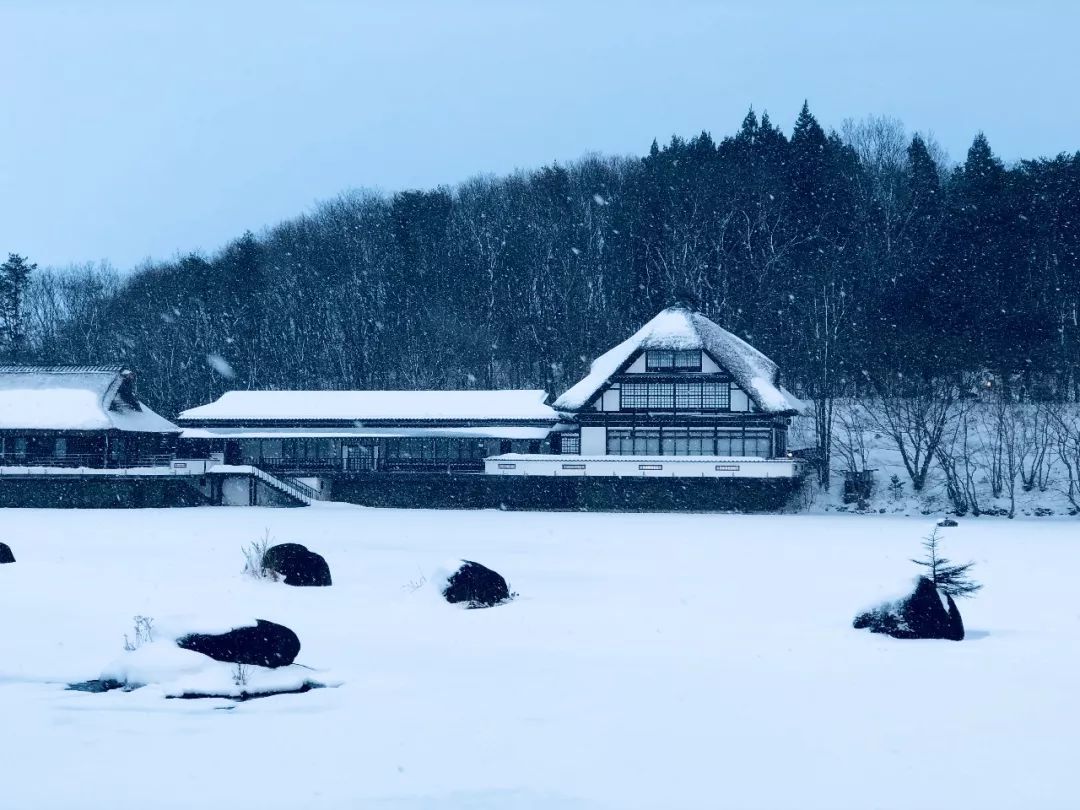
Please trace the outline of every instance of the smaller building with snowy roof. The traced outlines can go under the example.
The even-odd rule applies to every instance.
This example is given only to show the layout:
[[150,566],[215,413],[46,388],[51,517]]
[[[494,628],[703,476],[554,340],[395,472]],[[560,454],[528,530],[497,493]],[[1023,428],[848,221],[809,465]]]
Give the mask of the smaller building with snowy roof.
[[380,472],[483,472],[485,457],[511,452],[540,453],[549,447],[548,436],[560,418],[547,401],[549,396],[542,390],[414,390],[410,391],[356,390],[284,391],[229,391],[213,402],[183,411],[177,419],[184,429],[183,444],[198,454],[210,453],[231,464],[249,464],[277,473],[306,476]]
[[488,459],[487,473],[507,475],[630,475],[637,476],[794,477],[801,473],[801,463],[787,455],[787,432],[791,417],[803,413],[806,405],[782,386],[779,366],[761,352],[699,313],[682,306],[666,308],[626,340],[594,360],[588,375],[556,399],[553,406],[564,418],[554,442],[562,456],[577,456],[576,460],[518,456]]
[[121,366],[0,366],[0,466],[76,467],[103,468],[167,466],[174,452],[180,429],[139,401],[136,395],[134,373]]

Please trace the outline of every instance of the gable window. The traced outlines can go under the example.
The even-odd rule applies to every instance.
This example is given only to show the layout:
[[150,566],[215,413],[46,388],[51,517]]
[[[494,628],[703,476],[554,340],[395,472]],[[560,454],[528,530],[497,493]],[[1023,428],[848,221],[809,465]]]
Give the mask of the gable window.
[[646,370],[667,372],[700,371],[702,366],[700,350],[646,350]]
[[702,367],[702,363],[701,352],[696,350],[689,351],[679,351],[675,352],[674,363],[675,370],[680,371],[701,371]]

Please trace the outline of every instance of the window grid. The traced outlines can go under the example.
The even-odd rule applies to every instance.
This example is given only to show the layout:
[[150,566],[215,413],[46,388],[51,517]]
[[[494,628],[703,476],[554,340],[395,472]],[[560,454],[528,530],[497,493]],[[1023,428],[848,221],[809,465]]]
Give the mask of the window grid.
[[700,371],[702,367],[701,352],[697,350],[646,350],[646,371]]
[[730,384],[725,382],[651,382],[647,383],[623,382],[620,389],[620,408],[624,410],[643,410],[647,409],[670,410],[730,410]]
[[768,458],[770,449],[770,431],[761,429],[741,430],[718,428],[669,427],[665,428],[607,428],[607,455],[720,456],[742,457],[746,456]]
[[580,454],[580,434],[564,434],[561,439],[561,454]]

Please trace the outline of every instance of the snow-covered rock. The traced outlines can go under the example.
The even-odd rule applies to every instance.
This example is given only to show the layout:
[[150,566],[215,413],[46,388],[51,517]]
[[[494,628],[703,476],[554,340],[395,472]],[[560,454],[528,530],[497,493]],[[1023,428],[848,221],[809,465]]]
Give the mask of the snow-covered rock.
[[270,547],[265,553],[262,560],[263,568],[279,574],[287,585],[300,586],[331,586],[332,582],[329,566],[322,556],[297,543],[284,543]]
[[214,660],[237,664],[276,668],[292,664],[300,650],[301,645],[296,633],[284,626],[258,618],[254,626],[238,627],[221,634],[193,633],[182,636],[175,641],[178,647],[208,656]]
[[432,578],[432,582],[447,602],[454,604],[463,604],[470,608],[492,607],[509,601],[513,598],[506,581],[500,574],[474,561],[462,560],[438,570]]
[[963,639],[965,635],[963,621],[952,597],[938,590],[930,580],[919,576],[914,592],[904,599],[887,603],[858,615],[852,625],[857,629],[868,629],[872,632],[886,634],[899,639],[944,639],[958,641]]

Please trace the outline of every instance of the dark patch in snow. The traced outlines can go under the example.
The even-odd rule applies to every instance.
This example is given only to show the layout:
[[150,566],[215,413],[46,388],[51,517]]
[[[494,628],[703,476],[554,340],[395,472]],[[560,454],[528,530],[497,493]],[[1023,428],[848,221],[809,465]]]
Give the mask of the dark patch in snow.
[[301,649],[300,640],[291,629],[275,623],[259,619],[255,626],[240,627],[223,634],[190,634],[177,639],[178,647],[203,654],[217,661],[274,668],[292,664]]

